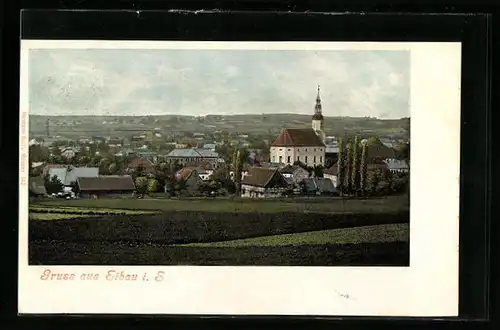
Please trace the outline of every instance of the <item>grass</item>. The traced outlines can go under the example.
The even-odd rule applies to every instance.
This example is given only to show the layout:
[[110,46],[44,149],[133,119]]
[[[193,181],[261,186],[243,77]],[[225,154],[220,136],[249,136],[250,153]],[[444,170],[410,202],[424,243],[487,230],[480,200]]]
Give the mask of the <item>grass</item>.
[[111,214],[134,215],[149,214],[153,214],[158,213],[154,211],[138,210],[125,209],[107,208],[100,208],[78,207],[72,206],[52,205],[48,205],[36,204],[34,205],[30,205],[29,208],[30,212],[39,213],[52,213],[77,214],[81,215],[84,214]]
[[31,220],[29,224],[29,232],[30,238],[35,240],[96,241],[104,241],[159,242],[167,244],[178,244],[203,243],[298,233],[335,229],[388,224],[409,223],[409,212],[385,213],[343,213],[335,214],[290,212],[286,213],[244,213],[180,211],[173,211],[164,214],[146,215],[102,215],[86,218],[55,221],[43,221]]
[[129,199],[65,200],[45,201],[34,204],[29,207],[82,207],[102,210],[106,209],[137,210],[171,211],[193,211],[216,212],[258,212],[269,213],[292,212],[317,212],[328,213],[351,212],[373,212],[378,213],[409,210],[409,201],[408,196],[393,196],[380,199],[354,200],[345,200],[337,198],[295,199],[284,200],[222,199]]
[[400,242],[409,240],[409,229],[408,224],[389,224],[385,225],[368,226],[318,231],[259,237],[244,239],[231,240],[218,242],[200,243],[187,244],[182,246],[207,247],[236,247],[259,246],[314,245],[331,244],[352,244],[367,243]]
[[148,265],[152,266],[165,265],[241,266],[394,266],[409,266],[409,242],[368,243],[354,244],[340,244],[285,246],[212,247],[200,247],[172,246],[164,243],[144,242],[73,241],[31,241],[29,249],[29,265],[36,265]]
[[92,215],[72,214],[68,214],[48,213],[40,213],[30,212],[28,217],[32,220],[64,220],[77,218],[92,217]]

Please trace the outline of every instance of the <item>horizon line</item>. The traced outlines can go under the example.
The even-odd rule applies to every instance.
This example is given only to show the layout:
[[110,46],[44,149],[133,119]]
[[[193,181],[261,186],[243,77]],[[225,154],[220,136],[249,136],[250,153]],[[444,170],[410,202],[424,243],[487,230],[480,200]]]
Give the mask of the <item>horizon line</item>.
[[[221,116],[234,116],[255,116],[278,115],[287,115],[306,116],[313,115],[306,113],[281,113],[277,113],[243,114],[212,114],[196,115],[174,114],[135,114],[127,115],[123,114],[119,115],[101,114],[37,114],[29,114],[29,116],[52,117],[83,117],[87,116],[98,117],[165,117],[169,116],[174,117],[203,117],[214,116],[212,117]],[[343,115],[327,116],[323,115],[323,117],[328,118],[342,117],[347,118],[370,118],[382,120],[396,120],[410,118],[410,116],[387,118],[383,118],[375,116],[347,116]]]

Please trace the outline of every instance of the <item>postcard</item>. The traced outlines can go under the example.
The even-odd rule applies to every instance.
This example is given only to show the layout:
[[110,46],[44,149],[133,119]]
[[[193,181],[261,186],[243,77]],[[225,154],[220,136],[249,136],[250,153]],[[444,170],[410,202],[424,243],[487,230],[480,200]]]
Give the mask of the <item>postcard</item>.
[[458,316],[458,222],[459,206],[461,43],[125,41],[85,40],[21,40],[19,247],[19,313],[246,315],[337,316]]

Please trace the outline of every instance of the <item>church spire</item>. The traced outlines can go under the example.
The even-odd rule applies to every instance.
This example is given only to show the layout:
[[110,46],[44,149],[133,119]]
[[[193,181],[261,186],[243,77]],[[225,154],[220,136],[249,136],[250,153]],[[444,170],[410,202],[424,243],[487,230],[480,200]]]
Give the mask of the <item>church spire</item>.
[[320,94],[320,87],[318,84],[317,91],[317,96],[316,100],[315,109],[313,117],[313,120],[323,120],[322,109],[321,99]]

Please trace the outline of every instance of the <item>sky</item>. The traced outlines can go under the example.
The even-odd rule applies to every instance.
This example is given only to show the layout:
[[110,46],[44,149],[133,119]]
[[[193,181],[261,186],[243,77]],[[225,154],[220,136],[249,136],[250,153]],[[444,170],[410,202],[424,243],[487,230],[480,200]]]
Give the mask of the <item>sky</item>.
[[204,115],[282,113],[313,114],[318,84],[320,88],[324,116],[376,117],[386,119],[409,117],[410,61],[409,51],[326,50],[317,51],[299,50],[245,50],[105,49],[31,49],[29,55],[29,89],[30,115],[166,115],[170,114],[200,116]]

